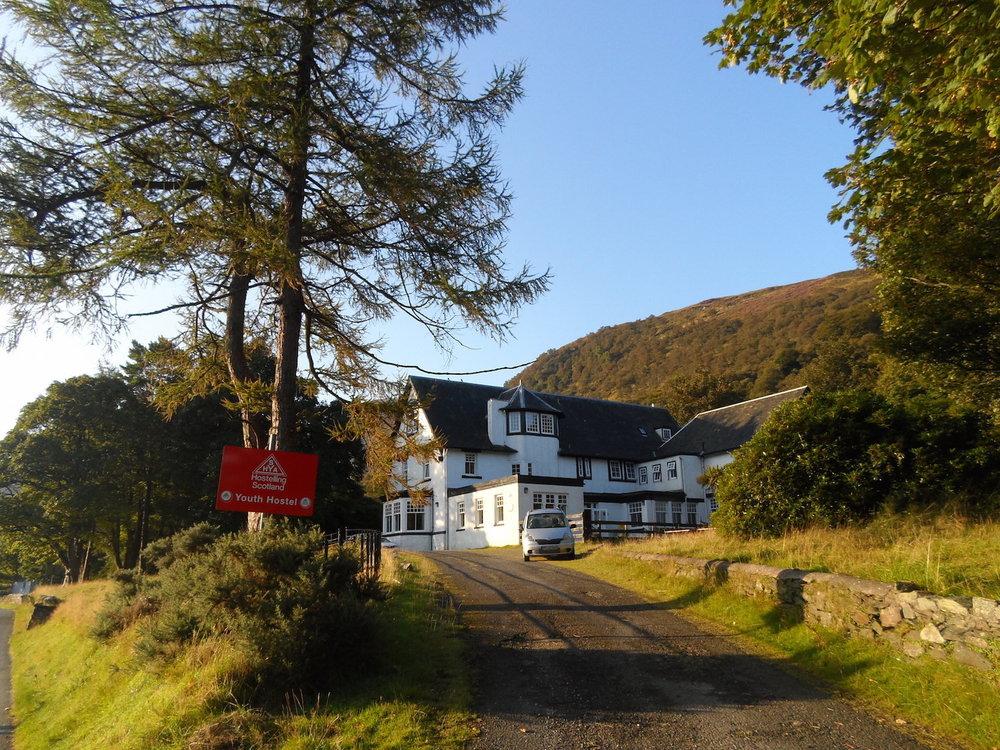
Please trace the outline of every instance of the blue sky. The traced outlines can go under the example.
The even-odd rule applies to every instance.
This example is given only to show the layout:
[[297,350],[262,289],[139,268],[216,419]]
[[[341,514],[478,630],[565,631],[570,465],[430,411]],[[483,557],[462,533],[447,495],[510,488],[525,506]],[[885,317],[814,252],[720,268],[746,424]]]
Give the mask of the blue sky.
[[[510,0],[506,20],[494,36],[477,40],[462,52],[471,83],[483,80],[494,64],[522,60],[527,64],[526,95],[497,139],[501,164],[516,196],[506,254],[513,268],[524,262],[554,271],[553,288],[542,300],[522,311],[510,341],[502,345],[470,334],[450,356],[437,350],[429,338],[400,320],[382,330],[387,359],[417,363],[431,370],[476,370],[523,362],[606,325],[643,318],[709,298],[825,275],[854,266],[842,228],[827,224],[826,213],[837,198],[822,176],[827,169],[841,163],[851,147],[851,131],[823,109],[826,97],[738,70],[717,70],[718,56],[700,40],[725,14],[721,2],[660,1],[612,3],[590,0]],[[96,370],[101,362],[121,363],[131,337],[145,340],[173,332],[171,319],[146,320],[109,347],[58,329],[26,337],[18,351],[0,354],[0,435],[11,427],[20,408],[54,380]],[[502,382],[510,372],[467,378],[484,382]],[[139,296],[169,300],[169,290],[148,290]]]

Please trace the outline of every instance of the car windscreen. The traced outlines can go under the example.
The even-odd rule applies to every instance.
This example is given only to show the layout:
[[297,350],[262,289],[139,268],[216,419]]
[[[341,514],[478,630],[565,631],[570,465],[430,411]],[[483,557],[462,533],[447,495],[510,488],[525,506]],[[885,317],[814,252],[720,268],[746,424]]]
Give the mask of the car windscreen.
[[552,513],[544,513],[529,515],[527,522],[527,529],[560,528],[566,526],[565,516],[561,513],[554,512]]

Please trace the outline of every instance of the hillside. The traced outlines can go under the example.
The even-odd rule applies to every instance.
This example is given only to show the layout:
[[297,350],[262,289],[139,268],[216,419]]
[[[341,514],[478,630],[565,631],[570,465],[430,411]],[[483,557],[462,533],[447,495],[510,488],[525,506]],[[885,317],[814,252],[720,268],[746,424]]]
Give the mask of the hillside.
[[665,405],[681,420],[697,411],[807,383],[814,387],[836,387],[865,381],[874,375],[867,357],[879,338],[880,318],[872,307],[873,279],[866,271],[852,270],[817,279],[710,300],[642,320],[606,327],[542,356],[512,380],[540,390]]

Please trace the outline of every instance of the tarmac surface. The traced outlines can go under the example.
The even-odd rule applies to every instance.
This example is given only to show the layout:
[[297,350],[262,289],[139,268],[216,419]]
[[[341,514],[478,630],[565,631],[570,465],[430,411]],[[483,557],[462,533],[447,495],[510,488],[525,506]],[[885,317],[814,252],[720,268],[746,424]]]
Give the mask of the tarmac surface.
[[475,675],[475,704],[480,733],[470,747],[494,750],[550,750],[598,748],[644,748],[752,750],[842,749],[847,750],[917,750],[926,746],[900,732],[889,720],[873,717],[807,683],[766,658],[743,651],[730,637],[706,631],[670,611],[684,602],[648,602],[621,588],[545,560],[522,561],[519,549],[434,553],[468,634]]

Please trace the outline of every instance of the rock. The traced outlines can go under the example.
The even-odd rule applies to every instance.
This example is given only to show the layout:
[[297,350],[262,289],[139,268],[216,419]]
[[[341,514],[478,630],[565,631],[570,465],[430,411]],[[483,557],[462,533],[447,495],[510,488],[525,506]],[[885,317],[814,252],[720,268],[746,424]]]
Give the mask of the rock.
[[914,641],[910,641],[905,643],[902,650],[908,656],[912,658],[916,658],[920,656],[924,653],[924,649],[922,645]]
[[967,644],[980,649],[987,649],[989,645],[988,641],[984,638],[974,635],[966,635],[964,638]]
[[986,657],[962,644],[957,644],[954,649],[952,656],[955,661],[983,671],[988,671],[992,670],[993,665]]
[[867,627],[871,620],[870,615],[866,612],[856,611],[852,613],[851,618],[855,624],[861,627]]
[[60,601],[55,597],[43,597],[42,600],[34,604],[31,616],[27,626],[28,629],[38,626],[46,622],[52,615]]
[[924,641],[936,644],[944,644],[945,640],[938,629],[934,624],[929,624],[920,631],[920,638]]
[[931,646],[928,650],[928,655],[932,658],[940,661],[944,661],[948,658],[948,654],[946,650],[939,646]]
[[879,622],[882,628],[893,628],[900,623],[903,617],[902,610],[899,606],[889,606],[882,608],[879,612]]
[[942,598],[937,599],[936,605],[942,611],[957,615],[966,616],[969,614],[969,608],[960,601],[952,598]]
[[938,611],[938,607],[934,600],[927,597],[917,597],[913,605],[916,610],[919,611],[929,613],[934,613]]
[[972,597],[972,610],[975,615],[988,619],[1000,619],[1000,603],[995,601],[979,597]]
[[915,619],[916,615],[915,611],[910,604],[904,601],[900,606],[901,613],[904,619],[910,620]]
[[896,598],[901,602],[907,602],[912,604],[916,601],[919,595],[916,591],[910,591],[904,592],[898,594]]
[[413,566],[410,562],[405,562],[401,564],[401,569],[405,571],[409,571],[413,570]]

